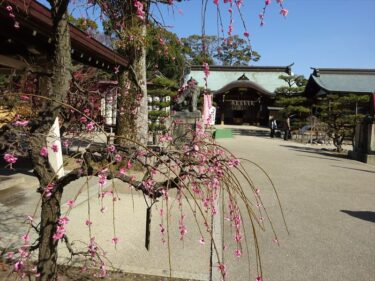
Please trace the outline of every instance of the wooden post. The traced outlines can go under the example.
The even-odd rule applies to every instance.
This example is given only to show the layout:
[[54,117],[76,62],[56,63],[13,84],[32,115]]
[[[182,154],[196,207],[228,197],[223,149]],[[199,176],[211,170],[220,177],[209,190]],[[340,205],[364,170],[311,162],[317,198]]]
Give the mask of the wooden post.
[[221,110],[221,125],[224,125],[224,111],[225,97],[225,93],[223,96]]

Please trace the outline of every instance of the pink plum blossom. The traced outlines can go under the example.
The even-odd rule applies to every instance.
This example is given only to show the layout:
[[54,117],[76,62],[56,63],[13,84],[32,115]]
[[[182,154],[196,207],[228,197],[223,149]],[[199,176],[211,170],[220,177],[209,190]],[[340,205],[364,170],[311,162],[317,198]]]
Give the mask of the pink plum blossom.
[[12,164],[16,163],[16,162],[18,158],[14,156],[15,155],[9,153],[5,153],[3,158],[7,163]]
[[206,244],[205,243],[205,241],[203,237],[202,236],[199,240],[199,243],[202,245]]
[[110,145],[107,147],[107,151],[111,153],[114,153],[116,151],[116,147],[114,145]]
[[24,120],[22,121],[18,120],[15,122],[14,123],[15,126],[26,127],[29,123],[29,121],[28,120]]
[[170,134],[166,133],[166,134],[160,136],[159,139],[160,142],[169,142],[173,140],[172,136]]
[[115,245],[117,245],[119,241],[119,238],[117,237],[113,237],[112,239],[112,243]]
[[14,265],[14,270],[17,272],[21,271],[24,267],[24,264],[22,260],[17,261]]
[[69,220],[70,219],[66,216],[63,216],[59,218],[58,223],[60,225],[64,225],[68,224]]
[[140,20],[145,20],[145,14],[144,7],[143,3],[137,0],[134,3],[135,8],[137,9],[136,13],[138,18],[142,19]]
[[58,151],[58,145],[57,144],[53,144],[51,147],[53,151],[53,152],[57,153]]
[[47,147],[42,147],[40,151],[40,155],[43,157],[47,157],[48,153],[48,151]]
[[107,272],[106,268],[104,264],[103,263],[100,267],[100,270],[99,277],[103,278],[106,277],[107,273]]
[[86,125],[86,129],[89,131],[93,131],[95,126],[95,123],[92,121],[90,122]]
[[209,67],[208,63],[205,63],[203,64],[204,74],[206,78],[209,76],[210,72],[209,71]]
[[242,255],[242,251],[240,249],[236,249],[235,252],[235,256],[237,257],[241,257]]
[[59,240],[63,238],[66,232],[66,231],[63,225],[61,226],[57,226],[56,231],[53,236],[54,241],[55,241]]
[[285,17],[287,16],[288,12],[288,10],[284,8],[280,10],[280,14]]
[[226,266],[222,263],[219,263],[217,267],[218,267],[218,269],[223,277],[225,278],[226,274],[227,274],[226,270]]
[[71,199],[69,200],[68,200],[66,204],[70,207],[73,207],[75,203],[75,201]]
[[119,174],[121,175],[125,175],[125,174],[127,170],[125,167],[123,167],[119,169]]
[[44,189],[44,196],[48,198],[52,195],[52,192],[55,187],[55,184],[53,183],[51,183],[47,185]]
[[15,253],[11,251],[7,253],[7,258],[9,259],[13,259],[14,257],[14,255]]
[[30,237],[28,233],[25,234],[21,236],[22,240],[26,243],[30,241]]
[[101,170],[98,175],[99,181],[99,186],[102,187],[107,183],[107,178],[108,170],[107,168],[102,170]]

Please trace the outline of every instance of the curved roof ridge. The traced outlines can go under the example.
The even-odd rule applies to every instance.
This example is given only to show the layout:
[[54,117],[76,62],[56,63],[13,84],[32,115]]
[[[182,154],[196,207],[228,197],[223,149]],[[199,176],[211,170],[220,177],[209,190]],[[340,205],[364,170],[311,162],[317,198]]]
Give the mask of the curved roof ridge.
[[274,93],[272,93],[267,90],[260,85],[252,81],[248,80],[237,80],[227,84],[218,90],[214,92],[215,95],[219,94],[224,93],[234,88],[247,88],[256,89],[260,94],[271,97],[274,96]]
[[[209,65],[210,72],[211,71],[251,71],[256,72],[260,71],[265,72],[284,72],[290,74],[291,74],[291,68],[293,64],[285,66],[233,66],[213,65]],[[203,66],[199,65],[191,65],[189,70],[203,70]]]

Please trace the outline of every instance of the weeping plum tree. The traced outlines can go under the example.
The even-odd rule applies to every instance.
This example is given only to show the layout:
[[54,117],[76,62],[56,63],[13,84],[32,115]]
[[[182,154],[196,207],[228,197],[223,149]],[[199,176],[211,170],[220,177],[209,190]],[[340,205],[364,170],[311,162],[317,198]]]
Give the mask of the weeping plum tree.
[[[42,196],[40,230],[38,242],[39,253],[38,257],[37,270],[39,276],[38,280],[52,280],[56,277],[57,259],[57,245],[58,241],[54,240],[53,236],[56,230],[56,222],[60,215],[61,196],[65,185],[65,181],[73,175],[69,174],[56,181],[56,173],[45,156],[46,150],[46,137],[58,116],[61,109],[61,104],[66,98],[68,92],[71,75],[71,52],[68,21],[68,13],[67,8],[70,1],[58,0],[50,0],[52,20],[53,48],[52,56],[49,59],[49,65],[46,73],[43,73],[44,78],[47,82],[48,86],[42,89],[40,95],[43,97],[41,107],[38,113],[31,122],[22,123],[21,119],[13,125],[27,126],[29,133],[29,152],[33,167],[34,174],[38,178],[40,185],[39,193],[43,193],[43,189],[53,183],[54,187],[54,194],[50,197]],[[12,130],[12,126],[8,126],[0,132],[2,140],[6,143],[14,139],[15,132]],[[15,162],[17,157],[11,152],[4,155],[4,159],[11,164]],[[30,247],[22,247],[19,253],[27,258]],[[12,7],[11,2],[5,8],[12,13]],[[22,263],[17,263],[16,268],[22,268]],[[24,240],[28,243],[28,236],[24,236]],[[17,146],[12,148],[16,150]]]
[[[118,99],[120,111],[128,113],[119,118],[117,132],[117,145],[106,143],[76,154],[77,166],[70,172],[58,178],[48,159],[48,147],[56,154],[59,148],[54,145],[47,147],[46,137],[63,107],[73,111],[78,111],[84,118],[89,119],[81,133],[91,135],[97,125],[85,109],[82,113],[65,102],[70,85],[71,75],[71,55],[68,19],[68,10],[69,0],[49,0],[53,25],[53,48],[46,73],[40,78],[46,80],[46,87],[40,88],[38,93],[23,93],[18,96],[26,100],[31,96],[38,99],[40,106],[29,121],[19,115],[12,122],[1,128],[0,135],[1,145],[7,149],[3,157],[10,167],[16,163],[19,151],[24,150],[24,144],[20,140],[28,139],[28,149],[35,174],[39,181],[38,191],[41,195],[40,223],[34,222],[34,216],[27,217],[28,229],[22,237],[21,246],[16,249],[5,249],[8,261],[12,264],[12,270],[21,277],[34,274],[38,281],[57,280],[58,242],[64,241],[71,255],[78,255],[98,266],[100,277],[106,277],[106,267],[103,257],[104,252],[95,241],[94,237],[89,236],[86,249],[78,252],[72,247],[66,234],[69,217],[61,212],[61,200],[64,189],[68,184],[82,177],[96,176],[100,186],[98,194],[101,201],[105,196],[111,196],[114,202],[119,202],[117,193],[113,188],[105,190],[105,184],[108,180],[116,178],[128,184],[148,197],[152,204],[158,198],[168,203],[171,189],[176,189],[180,203],[188,196],[193,198],[199,214],[204,220],[204,229],[212,238],[212,230],[204,213],[210,213],[213,217],[218,211],[216,202],[222,192],[227,193],[229,219],[236,235],[237,248],[235,252],[237,256],[241,256],[241,245],[243,226],[243,218],[238,205],[240,201],[244,202],[246,213],[253,222],[264,228],[250,200],[246,195],[231,169],[238,169],[254,196],[255,204],[268,216],[259,196],[259,192],[238,160],[230,153],[213,142],[205,133],[203,127],[198,125],[198,130],[191,133],[192,138],[179,148],[169,133],[163,135],[160,140],[165,147],[156,151],[148,149],[145,145],[147,138],[146,69],[145,38],[150,6],[158,4],[174,5],[174,0],[106,0],[88,1],[87,5],[99,5],[103,14],[110,22],[111,31],[118,35],[117,47],[129,58],[129,67],[125,70],[120,70],[120,81],[123,91]],[[230,6],[231,19],[229,31],[233,31],[232,13],[235,7],[239,10],[244,1],[238,0],[223,1]],[[135,164],[142,167],[143,176],[139,181],[128,173]],[[257,280],[261,280],[262,272],[257,243],[255,249],[257,260]],[[226,275],[226,267],[219,255],[217,266],[224,280]],[[11,1],[4,1],[2,7],[8,11],[10,16],[15,17]],[[179,228],[181,237],[185,236],[184,214],[181,214]],[[81,190],[77,190],[77,195],[66,203],[71,210]],[[31,229],[37,231],[37,240],[31,243],[30,238]],[[270,2],[266,0],[261,18],[263,22],[266,9]],[[134,151],[122,145],[130,143],[136,145]],[[37,249],[37,264],[35,268],[32,258]],[[283,16],[287,12],[282,5],[282,1],[278,0]],[[115,232],[112,240],[115,244],[119,241]],[[184,126],[177,120],[172,126]],[[218,246],[213,242],[215,252],[218,253]],[[210,74],[206,65],[205,78]],[[86,220],[86,225],[90,228],[91,222]],[[219,7],[219,0],[212,0]],[[250,34],[245,30],[244,34],[247,38]],[[154,161],[144,161],[150,157]]]

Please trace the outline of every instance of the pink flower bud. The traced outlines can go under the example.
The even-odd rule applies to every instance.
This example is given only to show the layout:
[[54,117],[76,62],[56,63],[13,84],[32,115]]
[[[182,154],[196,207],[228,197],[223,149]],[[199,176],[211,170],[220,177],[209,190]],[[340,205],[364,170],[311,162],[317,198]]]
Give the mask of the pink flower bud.
[[43,157],[46,157],[48,155],[48,151],[47,147],[42,147],[40,151],[40,155]]

